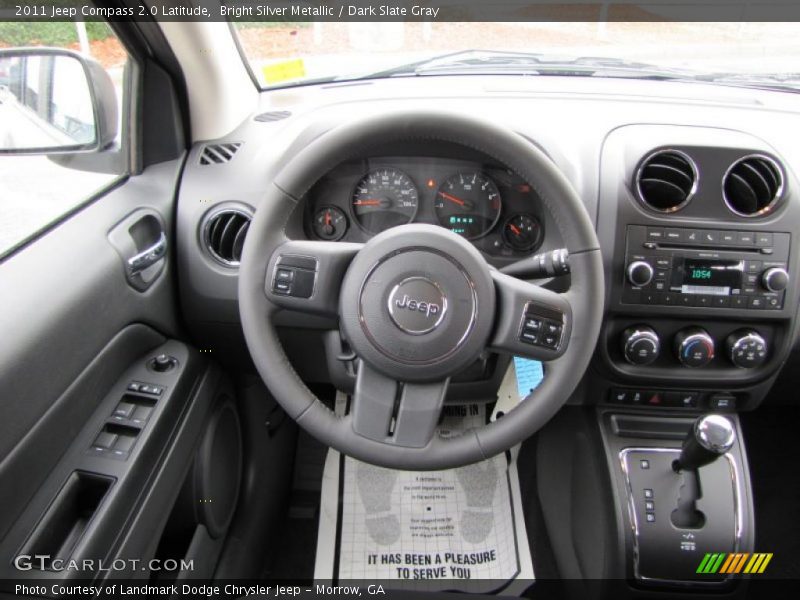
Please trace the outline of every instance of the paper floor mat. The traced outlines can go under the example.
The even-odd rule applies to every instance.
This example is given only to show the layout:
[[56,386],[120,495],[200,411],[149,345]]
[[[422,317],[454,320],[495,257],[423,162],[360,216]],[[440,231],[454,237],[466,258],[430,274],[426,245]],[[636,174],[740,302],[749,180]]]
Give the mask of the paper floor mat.
[[[516,463],[516,450],[473,465],[450,470],[418,472],[391,470],[363,463],[330,450],[325,465],[315,578],[319,581],[333,581],[353,579],[379,581],[394,588],[483,592],[521,593],[533,582],[533,571],[521,505]],[[466,426],[485,419],[482,405],[451,407],[440,429],[440,435],[451,435]]]

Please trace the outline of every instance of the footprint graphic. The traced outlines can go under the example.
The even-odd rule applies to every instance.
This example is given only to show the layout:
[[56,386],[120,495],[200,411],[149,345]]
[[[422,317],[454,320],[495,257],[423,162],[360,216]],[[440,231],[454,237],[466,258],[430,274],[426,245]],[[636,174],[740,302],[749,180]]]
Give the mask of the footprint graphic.
[[467,498],[467,508],[463,511],[460,521],[460,528],[463,539],[470,543],[479,543],[485,540],[493,528],[493,500],[498,481],[498,474],[494,460],[470,465],[456,469],[456,474]]
[[372,540],[380,545],[388,545],[397,541],[400,536],[400,523],[397,515],[391,512],[391,497],[398,475],[396,471],[375,466],[365,463],[358,463],[356,478],[357,486],[361,500],[367,514],[366,519],[367,530]]

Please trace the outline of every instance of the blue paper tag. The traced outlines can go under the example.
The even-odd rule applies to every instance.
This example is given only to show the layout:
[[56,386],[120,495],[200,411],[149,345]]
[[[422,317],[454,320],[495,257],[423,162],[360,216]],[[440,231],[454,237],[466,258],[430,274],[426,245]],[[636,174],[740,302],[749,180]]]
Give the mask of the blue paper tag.
[[514,365],[516,374],[519,399],[523,399],[530,395],[541,382],[544,376],[542,363],[539,361],[518,357],[514,357]]

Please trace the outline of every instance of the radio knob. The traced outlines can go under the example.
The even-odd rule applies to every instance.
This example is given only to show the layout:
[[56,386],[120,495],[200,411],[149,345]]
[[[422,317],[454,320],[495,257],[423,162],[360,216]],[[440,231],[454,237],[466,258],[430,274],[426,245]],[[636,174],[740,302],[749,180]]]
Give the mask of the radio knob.
[[622,334],[622,348],[625,359],[630,363],[636,365],[646,365],[652,363],[658,356],[660,349],[660,339],[657,333],[651,328],[645,325],[636,325],[625,330]]
[[779,292],[785,290],[789,281],[789,277],[788,273],[784,268],[774,267],[765,270],[762,274],[761,279],[763,287],[771,292]]
[[768,348],[765,340],[757,331],[750,329],[741,329],[730,334],[726,340],[727,353],[730,360],[735,366],[742,368],[754,368],[760,366],[766,361]]
[[651,265],[644,261],[634,261],[627,266],[627,277],[630,283],[635,286],[640,287],[648,285],[653,280],[654,271]]
[[711,361],[714,357],[715,351],[715,346],[713,338],[703,329],[698,327],[691,327],[680,331],[676,334],[675,341],[675,351],[678,359],[684,366],[691,367],[700,367],[705,365]]

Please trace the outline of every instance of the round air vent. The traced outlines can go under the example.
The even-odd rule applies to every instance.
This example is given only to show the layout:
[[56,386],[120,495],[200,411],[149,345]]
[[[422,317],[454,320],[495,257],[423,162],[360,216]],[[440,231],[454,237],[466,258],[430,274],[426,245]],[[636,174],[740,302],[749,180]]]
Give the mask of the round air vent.
[[245,238],[252,218],[252,212],[243,207],[235,206],[214,211],[206,218],[203,228],[203,241],[207,250],[213,258],[225,266],[234,267],[239,266]]
[[677,150],[660,150],[650,155],[643,160],[637,172],[635,184],[640,201],[648,207],[659,212],[674,212],[684,207],[691,199],[697,189],[698,174],[695,164],[689,156]]
[[726,173],[723,179],[723,197],[730,210],[740,216],[752,217],[762,215],[772,210],[780,198],[783,190],[783,175],[780,166],[771,158],[761,155],[752,155],[740,159],[733,163]]

